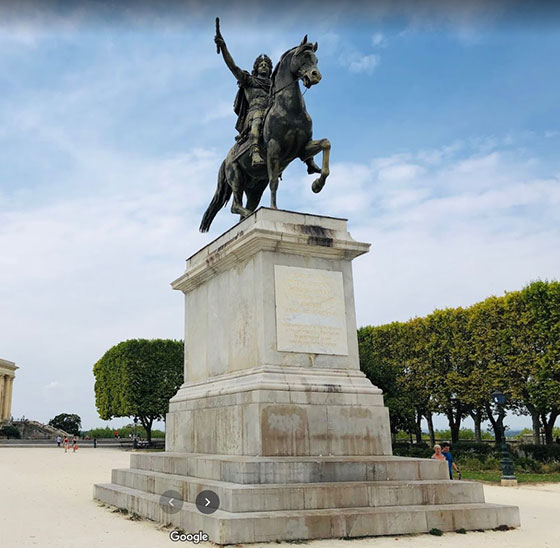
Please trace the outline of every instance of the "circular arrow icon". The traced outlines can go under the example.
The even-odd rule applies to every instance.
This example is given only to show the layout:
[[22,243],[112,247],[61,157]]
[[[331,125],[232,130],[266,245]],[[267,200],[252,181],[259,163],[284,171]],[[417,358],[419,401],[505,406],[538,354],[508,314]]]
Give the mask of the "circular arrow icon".
[[197,496],[196,501],[196,506],[199,512],[206,514],[211,514],[215,512],[219,508],[220,500],[217,494],[210,490],[205,490],[200,492]]

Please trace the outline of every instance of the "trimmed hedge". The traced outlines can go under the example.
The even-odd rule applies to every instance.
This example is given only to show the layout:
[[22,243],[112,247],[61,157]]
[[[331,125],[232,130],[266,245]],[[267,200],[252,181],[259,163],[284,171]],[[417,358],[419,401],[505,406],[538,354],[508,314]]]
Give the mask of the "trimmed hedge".
[[[109,427],[97,428],[82,432],[81,435],[99,439],[110,439],[114,438],[114,430],[117,430],[120,438],[128,438],[130,434],[134,434],[134,426],[126,426],[122,427],[111,428]],[[147,435],[145,429],[139,425],[136,428],[136,433],[144,439],[146,439]],[[152,438],[165,438],[165,432],[158,430],[152,430]]]
[[517,451],[522,456],[531,458],[541,463],[557,461],[560,462],[560,445],[545,445],[523,444],[517,447]]

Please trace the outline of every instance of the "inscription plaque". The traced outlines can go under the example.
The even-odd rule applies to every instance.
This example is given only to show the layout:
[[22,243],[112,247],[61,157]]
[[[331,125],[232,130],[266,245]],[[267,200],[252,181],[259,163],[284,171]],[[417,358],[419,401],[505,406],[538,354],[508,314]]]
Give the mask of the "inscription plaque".
[[277,347],[279,351],[300,352],[319,354],[348,355],[346,317],[342,273],[315,269],[275,265],[275,292],[277,339]]

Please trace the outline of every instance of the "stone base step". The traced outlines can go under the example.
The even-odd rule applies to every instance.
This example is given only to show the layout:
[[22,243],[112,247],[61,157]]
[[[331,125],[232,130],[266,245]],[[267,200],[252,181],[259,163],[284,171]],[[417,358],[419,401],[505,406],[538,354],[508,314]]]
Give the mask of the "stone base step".
[[181,510],[175,514],[165,513],[159,502],[160,496],[113,484],[101,484],[94,487],[94,498],[104,503],[121,508],[161,523],[167,523],[191,532],[205,531],[214,543],[225,544],[287,540],[375,536],[420,533],[436,528],[445,531],[483,529],[492,529],[499,526],[516,527],[520,525],[518,507],[480,503],[433,505],[417,505],[301,510],[230,513],[224,510],[218,510],[210,515],[201,514],[192,503],[184,502]]
[[194,503],[198,494],[204,490],[212,490],[219,496],[221,509],[230,512],[275,511],[284,510],[392,506],[484,502],[484,497],[482,484],[466,481],[434,480],[378,481],[273,484],[239,484],[136,469],[115,469],[112,473],[112,483],[118,485],[158,495],[172,489],[182,494],[182,500]]
[[435,460],[392,456],[357,456],[345,457],[327,456],[301,457],[257,457],[166,452],[164,453],[136,453],[131,455],[131,468],[175,474],[185,476],[243,484],[296,483],[311,483],[357,481],[426,480],[449,479],[447,463]]

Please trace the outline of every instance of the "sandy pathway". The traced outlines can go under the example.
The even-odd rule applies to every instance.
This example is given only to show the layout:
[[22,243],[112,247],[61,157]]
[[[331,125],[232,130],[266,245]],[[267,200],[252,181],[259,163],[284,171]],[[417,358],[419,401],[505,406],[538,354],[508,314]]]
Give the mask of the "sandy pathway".
[[[158,529],[158,525],[147,521],[132,521],[121,515],[98,505],[92,498],[92,484],[109,482],[111,468],[129,467],[129,454],[117,449],[82,448],[75,454],[66,454],[59,448],[2,448],[0,450],[0,547],[5,548],[49,547],[64,548],[92,548],[108,546],[123,548],[156,548],[178,546],[169,537],[169,530]],[[464,535],[449,533],[441,537],[422,535],[410,537],[389,537],[372,539],[312,541],[306,544],[312,548],[383,548],[389,546],[403,548],[413,547],[494,548],[558,548],[560,544],[560,484],[506,488],[485,486],[486,500],[490,502],[513,504],[520,506],[522,525],[521,529],[505,532],[468,533]],[[274,544],[256,546],[296,546],[288,543]],[[181,542],[179,546],[193,546]]]

